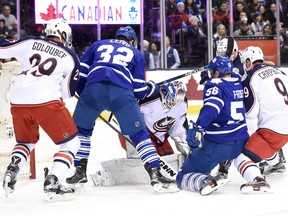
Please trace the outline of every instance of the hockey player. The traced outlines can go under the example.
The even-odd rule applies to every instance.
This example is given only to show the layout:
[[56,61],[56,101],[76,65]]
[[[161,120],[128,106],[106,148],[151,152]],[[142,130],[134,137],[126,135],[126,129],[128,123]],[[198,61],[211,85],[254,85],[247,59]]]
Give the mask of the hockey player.
[[201,109],[196,123],[192,122],[193,127],[188,129],[187,140],[188,144],[193,147],[202,146],[202,147],[191,153],[185,161],[178,174],[176,180],[178,187],[183,190],[194,191],[199,191],[201,195],[207,195],[213,192],[229,181],[222,178],[209,176],[210,172],[221,162],[228,160],[232,160],[240,154],[249,136],[245,118],[245,112],[243,100],[243,87],[241,83],[240,77],[232,77],[232,66],[230,60],[225,56],[216,56],[209,64],[208,66],[212,73],[213,79],[207,81],[204,88],[204,94],[203,98],[204,104]]
[[[144,99],[139,102],[141,111],[148,131],[151,139],[159,155],[162,156],[173,154],[175,153],[168,139],[170,136],[175,144],[177,150],[186,158],[190,152],[190,148],[186,141],[186,136],[188,127],[187,118],[187,110],[188,106],[187,99],[185,95],[185,91],[183,82],[178,81],[174,81],[169,83],[168,83],[161,86],[159,92],[152,97]],[[127,152],[127,158],[133,158],[135,154],[133,154],[133,150],[130,150],[126,145],[126,139],[119,137],[122,146]]]
[[76,171],[74,175],[66,179],[66,182],[70,184],[87,181],[86,172],[87,160],[89,155],[90,145],[90,140],[96,120],[103,110],[107,110],[112,112],[118,120],[122,133],[129,136],[136,148],[143,163],[145,168],[150,176],[151,184],[156,192],[170,192],[170,183],[176,182],[163,176],[160,172],[160,164],[157,153],[153,144],[145,127],[145,123],[142,116],[137,99],[149,98],[159,91],[158,87],[153,81],[147,82],[144,81],[144,72],[145,60],[143,55],[137,48],[137,37],[135,31],[129,26],[122,27],[117,30],[115,39],[101,40],[93,43],[80,59],[81,63],[80,78],[77,92],[79,97],[74,113],[73,118],[78,128],[81,145],[75,160]]
[[[234,38],[230,37],[225,37],[218,42],[217,49],[217,55],[220,56],[227,55],[233,64],[233,72],[243,77],[245,75],[245,71],[241,59],[242,53],[238,50],[238,45]],[[274,155],[270,158],[268,158],[263,162],[259,164],[261,168],[261,172],[266,175],[275,172],[285,172],[286,169],[284,164],[286,161],[282,149],[280,149],[279,152]],[[228,178],[228,170],[231,165],[232,161],[225,161],[219,165],[219,170],[218,175],[223,176],[221,177]],[[257,128],[254,128],[255,124],[248,119],[247,120],[248,130],[250,134],[254,132]],[[207,70],[201,73],[202,80],[201,78],[200,84],[202,84],[210,78]],[[270,61],[264,60],[263,64],[267,65],[274,66],[274,63]]]
[[59,151],[54,155],[52,168],[45,179],[43,189],[46,194],[48,199],[71,196],[75,190],[66,187],[60,183],[66,177],[80,144],[78,136],[78,130],[68,110],[65,106],[62,99],[72,97],[75,93],[78,81],[80,64],[78,58],[73,51],[68,48],[72,45],[72,35],[70,26],[61,19],[56,19],[48,22],[45,31],[47,39],[32,37],[28,37],[12,43],[5,41],[0,41],[0,58],[6,58],[15,57],[21,64],[23,68],[21,73],[19,73],[13,85],[11,100],[11,111],[13,118],[13,124],[17,144],[15,146],[11,154],[11,162],[8,166],[4,176],[3,186],[7,196],[14,191],[18,175],[27,161],[39,138],[39,125],[48,134],[55,144],[59,145]]
[[234,161],[235,165],[240,173],[248,183],[241,185],[241,191],[247,193],[265,193],[270,191],[270,186],[261,175],[260,170],[256,164],[267,158],[270,158],[288,142],[288,127],[287,123],[288,115],[288,89],[288,78],[286,74],[274,67],[263,65],[264,58],[262,50],[258,47],[249,46],[245,49],[241,57],[247,76],[242,83],[244,87],[244,98],[247,119],[256,119],[257,125],[257,129],[250,137],[242,153]]

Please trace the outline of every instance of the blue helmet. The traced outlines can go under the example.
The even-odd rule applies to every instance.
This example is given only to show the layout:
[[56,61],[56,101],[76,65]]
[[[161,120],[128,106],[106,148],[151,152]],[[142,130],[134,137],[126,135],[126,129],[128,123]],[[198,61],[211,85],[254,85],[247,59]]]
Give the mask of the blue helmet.
[[121,27],[117,30],[116,35],[115,37],[122,36],[126,37],[129,41],[132,39],[134,39],[133,46],[137,48],[138,41],[137,36],[135,32],[132,27],[128,26],[124,27]]
[[221,77],[227,74],[231,74],[232,72],[232,64],[230,60],[227,56],[217,56],[211,60],[208,66],[211,72],[211,75],[214,76],[215,71],[217,71],[219,72],[219,76]]

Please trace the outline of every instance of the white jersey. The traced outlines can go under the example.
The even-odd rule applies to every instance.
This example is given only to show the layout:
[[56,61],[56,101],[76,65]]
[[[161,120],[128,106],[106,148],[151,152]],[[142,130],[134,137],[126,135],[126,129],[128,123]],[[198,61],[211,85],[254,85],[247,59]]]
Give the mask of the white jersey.
[[184,122],[186,121],[187,105],[187,101],[180,104],[175,105],[172,109],[170,109],[166,112],[164,112],[159,96],[157,99],[147,102],[141,105],[140,106],[146,125],[150,132],[152,132],[159,140],[163,142],[167,133],[173,138],[177,137],[186,139],[186,134],[187,132],[184,126]]
[[50,40],[33,37],[28,37],[12,43],[4,40],[0,42],[0,58],[8,58],[15,57],[22,67],[22,71],[18,74],[12,88],[11,104],[24,104],[22,105],[40,104],[64,98],[72,97],[75,93],[78,81],[79,67],[80,64],[77,55],[61,44]]
[[276,68],[270,66],[260,65],[256,65],[252,70],[247,73],[247,77],[243,82],[245,98],[245,105],[247,117],[247,120],[254,121],[256,118],[258,121],[258,128],[266,128],[274,131],[281,134],[288,135],[288,126],[287,122],[288,118],[288,76],[281,71]]

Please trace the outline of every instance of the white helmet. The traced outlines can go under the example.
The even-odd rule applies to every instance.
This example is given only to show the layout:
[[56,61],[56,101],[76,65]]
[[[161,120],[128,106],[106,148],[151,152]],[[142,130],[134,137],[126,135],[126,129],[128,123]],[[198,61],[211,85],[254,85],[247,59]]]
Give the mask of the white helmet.
[[64,44],[64,46],[71,48],[72,44],[72,32],[70,27],[67,22],[62,19],[63,18],[57,18],[59,19],[50,20],[47,24],[45,30],[46,37],[53,36],[58,37]]
[[[241,59],[241,61],[244,65],[244,69],[246,70],[250,70],[252,68],[252,64],[256,61],[264,61],[264,56],[261,48],[260,47],[250,46],[246,48],[242,54]],[[250,60],[251,64],[252,63],[250,67],[248,69],[246,66],[246,60]]]
[[238,46],[236,41],[231,37],[226,37],[222,39],[218,42],[217,49],[217,56],[221,56],[225,55],[233,61],[237,56],[238,52]]

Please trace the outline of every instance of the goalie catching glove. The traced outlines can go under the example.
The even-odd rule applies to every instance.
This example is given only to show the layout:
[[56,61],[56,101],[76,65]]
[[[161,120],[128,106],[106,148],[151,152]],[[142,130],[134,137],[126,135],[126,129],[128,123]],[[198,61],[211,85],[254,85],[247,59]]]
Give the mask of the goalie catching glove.
[[202,143],[203,135],[204,131],[202,127],[198,125],[191,120],[190,123],[191,123],[189,127],[187,135],[186,140],[188,144],[191,148],[200,148],[202,147]]
[[146,83],[147,87],[147,91],[146,96],[145,98],[149,98],[149,97],[153,96],[159,92],[159,87],[154,81],[150,80],[147,82]]

